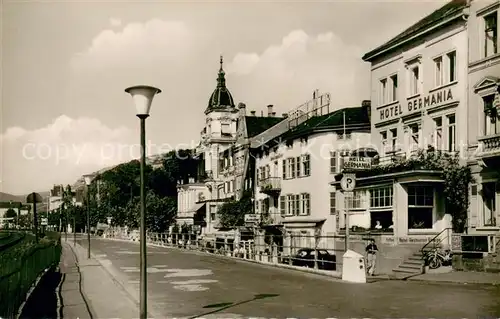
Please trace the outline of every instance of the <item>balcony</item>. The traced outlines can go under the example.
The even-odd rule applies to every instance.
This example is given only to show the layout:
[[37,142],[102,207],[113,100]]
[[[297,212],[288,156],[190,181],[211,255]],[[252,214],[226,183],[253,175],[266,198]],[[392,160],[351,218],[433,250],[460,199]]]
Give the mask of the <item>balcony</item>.
[[277,177],[269,177],[262,180],[260,180],[260,192],[269,195],[276,195],[280,193],[281,191],[281,178]]
[[478,139],[480,146],[480,150],[481,150],[478,154],[479,159],[480,158],[485,158],[500,157],[500,134],[496,134],[492,135],[489,135],[478,138]]

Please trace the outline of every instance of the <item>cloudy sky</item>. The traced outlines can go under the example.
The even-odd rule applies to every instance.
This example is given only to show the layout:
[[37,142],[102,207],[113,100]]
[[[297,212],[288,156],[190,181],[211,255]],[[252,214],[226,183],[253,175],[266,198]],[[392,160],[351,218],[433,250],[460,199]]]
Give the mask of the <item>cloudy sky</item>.
[[186,2],[136,1],[15,1],[3,0],[2,22],[0,149],[0,191],[17,194],[46,190],[56,183],[72,183],[84,173],[138,157],[138,122],[131,99],[122,90],[130,85],[147,84],[159,87],[164,91],[155,98],[150,117],[147,121],[147,138],[151,144],[150,153],[162,152],[183,143],[180,147],[194,145],[203,126],[205,109],[210,95],[215,87],[220,54],[224,55],[227,84],[236,102],[244,102],[249,110],[262,111],[267,104],[274,104],[278,114],[288,111],[310,98],[314,89],[331,93],[333,106],[356,106],[364,99],[369,99],[369,66],[360,59],[363,54],[380,44],[443,4],[442,0],[424,1],[293,1],[206,1]]

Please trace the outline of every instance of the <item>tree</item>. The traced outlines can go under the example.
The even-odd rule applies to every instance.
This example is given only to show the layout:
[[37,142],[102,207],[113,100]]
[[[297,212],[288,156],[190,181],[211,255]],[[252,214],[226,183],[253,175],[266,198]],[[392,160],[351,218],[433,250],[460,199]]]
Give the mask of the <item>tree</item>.
[[233,200],[222,204],[218,211],[219,218],[221,226],[225,228],[232,228],[244,225],[244,215],[253,213],[253,205],[251,200],[252,196],[252,192],[246,191],[243,195],[241,199],[238,201]]

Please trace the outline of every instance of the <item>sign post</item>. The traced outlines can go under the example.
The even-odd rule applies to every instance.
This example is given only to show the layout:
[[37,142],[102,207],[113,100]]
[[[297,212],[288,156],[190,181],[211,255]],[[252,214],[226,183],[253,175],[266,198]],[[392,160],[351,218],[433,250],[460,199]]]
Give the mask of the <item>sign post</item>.
[[349,210],[350,200],[353,196],[353,191],[356,185],[356,178],[355,174],[344,174],[341,181],[341,187],[344,192],[345,199],[345,209],[346,213],[345,222],[345,251],[349,250],[349,230],[350,226],[349,219]]

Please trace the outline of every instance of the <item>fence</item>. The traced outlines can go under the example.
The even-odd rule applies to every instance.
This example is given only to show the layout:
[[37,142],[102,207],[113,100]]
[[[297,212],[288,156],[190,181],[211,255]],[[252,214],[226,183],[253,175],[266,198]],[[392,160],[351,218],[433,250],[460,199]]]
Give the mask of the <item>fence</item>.
[[[191,250],[196,250],[216,254],[235,257],[263,262],[333,271],[340,271],[342,262],[342,256],[345,251],[345,236],[313,236],[302,234],[293,234],[286,236],[279,234],[257,234],[236,236],[225,234],[215,234],[208,237],[193,233],[147,233],[147,243],[170,247],[174,247]],[[139,241],[139,233],[135,231],[129,232],[115,229],[111,229],[105,232],[104,237],[111,238]]]
[[0,317],[11,318],[15,317],[20,306],[25,299],[30,289],[35,282],[38,276],[47,268],[59,262],[61,251],[60,239],[42,239],[39,244],[35,244],[31,239],[25,238],[22,242],[0,252]]

